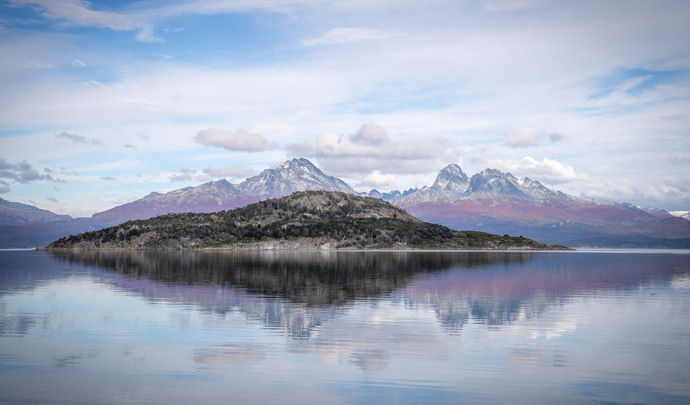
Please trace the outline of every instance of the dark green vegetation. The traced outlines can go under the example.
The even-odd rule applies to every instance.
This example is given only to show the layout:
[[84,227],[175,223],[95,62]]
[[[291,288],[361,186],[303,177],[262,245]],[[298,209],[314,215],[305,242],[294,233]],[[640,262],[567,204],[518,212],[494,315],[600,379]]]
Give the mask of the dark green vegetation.
[[128,221],[117,226],[60,239],[50,244],[48,248],[247,248],[274,249],[402,249],[406,248],[429,249],[559,249],[564,247],[544,245],[523,237],[499,236],[481,232],[455,231],[444,226],[423,222],[400,208],[382,200],[337,192],[305,191],[278,199],[266,200],[241,208],[213,213],[197,213],[169,214],[145,220]]

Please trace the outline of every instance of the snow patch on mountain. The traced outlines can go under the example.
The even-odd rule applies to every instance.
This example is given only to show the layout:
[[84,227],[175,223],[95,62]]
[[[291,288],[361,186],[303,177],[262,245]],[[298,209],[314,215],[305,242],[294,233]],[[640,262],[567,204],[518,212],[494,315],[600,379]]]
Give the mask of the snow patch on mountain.
[[669,211],[669,215],[670,214],[673,216],[683,218],[689,221],[690,221],[690,211]]
[[664,219],[665,218],[670,218],[674,217],[674,216],[665,210],[657,208],[651,207],[640,206],[636,206],[636,208],[649,214],[654,216],[655,217]]
[[468,189],[470,182],[468,177],[457,164],[451,164],[442,169],[431,186],[426,186],[419,190],[409,193],[399,202],[402,204],[414,204],[431,201],[438,202],[451,202],[459,199],[465,194]]
[[288,195],[298,191],[320,190],[345,192],[351,194],[357,194],[347,183],[337,178],[326,175],[308,160],[303,158],[298,158],[287,161],[276,168],[263,170],[259,175],[247,179],[238,185],[238,190],[245,194],[277,198]]

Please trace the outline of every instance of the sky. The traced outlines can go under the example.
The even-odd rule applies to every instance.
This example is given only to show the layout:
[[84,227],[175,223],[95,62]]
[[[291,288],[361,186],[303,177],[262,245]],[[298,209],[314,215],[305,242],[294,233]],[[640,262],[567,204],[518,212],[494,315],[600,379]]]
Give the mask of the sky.
[[404,189],[431,184],[439,170],[451,163],[459,164],[469,176],[490,167],[537,180],[549,187],[575,195],[673,210],[690,209],[690,1],[599,0],[595,1],[521,0],[375,0],[143,0],[139,1],[5,0],[0,3],[0,197],[75,216],[87,216],[142,197],[153,191],[164,192],[223,178],[235,183],[293,157],[306,157],[328,174],[344,179],[358,191]]

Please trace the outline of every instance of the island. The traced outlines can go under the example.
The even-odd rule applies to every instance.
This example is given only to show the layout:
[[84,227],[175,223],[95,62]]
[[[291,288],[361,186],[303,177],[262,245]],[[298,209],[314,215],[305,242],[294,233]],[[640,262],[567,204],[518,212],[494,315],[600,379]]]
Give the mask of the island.
[[424,222],[398,207],[383,200],[340,192],[320,191],[301,191],[282,198],[265,200],[240,208],[212,213],[174,213],[143,220],[128,221],[119,225],[99,230],[61,238],[48,245],[45,249],[274,249],[416,249],[565,250],[564,246],[543,244],[521,236],[497,235],[474,231],[456,231],[441,225]]

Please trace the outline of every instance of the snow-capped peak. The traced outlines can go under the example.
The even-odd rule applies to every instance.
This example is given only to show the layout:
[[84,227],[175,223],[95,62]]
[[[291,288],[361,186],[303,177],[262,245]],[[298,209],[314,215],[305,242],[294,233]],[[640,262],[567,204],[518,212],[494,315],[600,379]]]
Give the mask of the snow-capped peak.
[[512,197],[523,197],[526,195],[520,189],[520,182],[510,173],[505,173],[495,169],[485,169],[485,170],[472,176],[470,182],[469,193],[479,193],[493,197],[505,196]]
[[469,185],[469,180],[467,176],[457,164],[450,164],[440,171],[432,185],[406,194],[400,203],[405,204],[413,204],[431,201],[454,201],[460,198],[466,191]]
[[450,164],[440,171],[431,187],[456,192],[462,192],[466,191],[469,184],[469,178],[462,170],[458,164]]
[[247,179],[238,186],[239,190],[246,194],[253,195],[259,195],[273,197],[281,197],[297,191],[316,190],[339,191],[355,194],[355,191],[351,187],[341,180],[331,176],[326,175],[308,160],[303,158],[296,158],[285,162],[279,166],[273,169],[267,169],[263,171],[258,175]]

